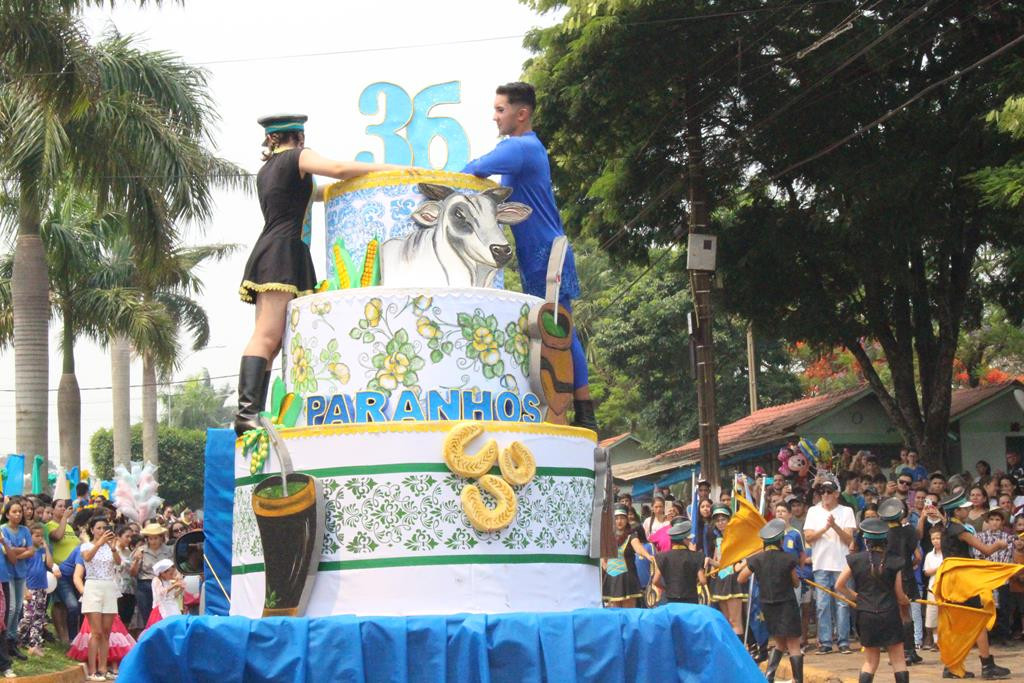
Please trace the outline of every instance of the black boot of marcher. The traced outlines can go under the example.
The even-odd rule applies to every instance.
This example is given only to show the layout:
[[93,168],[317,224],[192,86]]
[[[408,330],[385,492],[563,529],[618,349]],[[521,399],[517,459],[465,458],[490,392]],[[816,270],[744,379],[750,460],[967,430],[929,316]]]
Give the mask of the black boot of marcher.
[[859,674],[858,683],[872,683],[874,678],[874,673],[870,673],[861,671]]
[[572,424],[574,426],[590,429],[596,432],[598,429],[593,401],[588,399],[584,400],[574,399],[574,418]]
[[981,657],[982,670],[981,673],[983,679],[1004,679],[1009,677],[1011,672],[1008,668],[998,666],[994,662],[994,656],[990,655],[987,657]]
[[924,660],[916,651],[914,635],[914,629],[913,622],[903,623],[905,661],[908,666],[920,663]]
[[258,420],[259,413],[263,410],[266,393],[264,387],[267,376],[267,359],[257,356],[243,356],[240,364],[238,388],[238,410],[234,422],[235,433],[240,436],[245,432],[259,427]]
[[790,655],[790,661],[792,672],[792,679],[793,683],[803,683],[803,673],[804,655]]
[[909,683],[909,671],[904,671],[900,672],[894,672],[894,676],[896,683]]
[[765,674],[768,683],[774,683],[776,673],[784,653],[779,648],[774,648],[771,653],[768,661],[768,665],[766,669]]

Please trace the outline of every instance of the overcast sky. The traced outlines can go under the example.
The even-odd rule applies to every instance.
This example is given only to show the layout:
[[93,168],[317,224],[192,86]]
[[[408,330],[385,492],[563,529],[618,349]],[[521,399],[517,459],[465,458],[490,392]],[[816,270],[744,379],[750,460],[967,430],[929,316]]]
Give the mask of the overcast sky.
[[[533,27],[551,25],[557,17],[537,15],[515,0],[378,0],[374,3],[246,0],[192,0],[183,7],[166,3],[160,8],[91,11],[85,16],[92,36],[111,26],[144,39],[147,48],[171,51],[209,71],[210,91],[221,119],[215,142],[217,153],[253,172],[258,171],[261,134],[256,117],[281,111],[308,113],[307,144],[321,153],[348,160],[364,149],[382,155],[381,140],[366,134],[365,127],[382,119],[359,114],[358,99],[365,86],[381,81],[397,84],[412,96],[428,85],[453,81],[461,82],[461,104],[436,106],[432,115],[454,117],[468,133],[471,158],[490,150],[498,139],[490,118],[494,85],[518,79],[529,53],[522,47],[522,36]],[[236,293],[247,255],[263,224],[255,197],[219,192],[214,217],[209,224],[188,230],[189,243],[235,242],[244,246],[229,260],[201,270],[206,289],[200,300],[211,319],[211,339],[208,348],[187,355],[174,379],[181,379],[207,368],[217,384],[235,383],[239,356],[251,331],[253,308],[240,302]],[[88,440],[97,428],[111,426],[110,359],[106,352],[91,342],[81,341],[76,352],[78,382],[82,388],[82,456],[88,465]],[[13,350],[0,354],[0,453],[13,453],[15,448],[14,369]],[[58,322],[51,325],[49,458],[59,460],[56,391],[61,371]],[[315,212],[313,260],[323,278],[323,210]],[[141,419],[141,389],[132,386],[132,422]],[[132,369],[132,385],[141,383],[141,364],[135,360]],[[444,161],[444,150],[434,145],[431,157]]]

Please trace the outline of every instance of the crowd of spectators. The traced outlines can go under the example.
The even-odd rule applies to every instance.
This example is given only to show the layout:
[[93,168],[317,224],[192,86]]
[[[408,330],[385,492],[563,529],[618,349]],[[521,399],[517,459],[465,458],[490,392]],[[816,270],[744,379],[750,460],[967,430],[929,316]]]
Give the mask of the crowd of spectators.
[[[967,522],[982,544],[998,549],[988,556],[973,548],[973,556],[1000,562],[1024,563],[1024,464],[1019,453],[1007,452],[1005,463],[978,462],[974,472],[963,472],[948,476],[940,471],[928,472],[914,448],[902,448],[899,456],[886,463],[872,452],[842,450],[834,464],[834,473],[821,471],[809,479],[759,477],[749,481],[751,499],[759,500],[763,490],[765,519],[782,518],[788,523],[784,550],[798,555],[798,575],[832,591],[848,554],[865,548],[858,526],[864,519],[878,516],[879,504],[892,497],[901,501],[906,512],[901,526],[912,528],[920,547],[914,551],[913,575],[921,595],[931,597],[930,584],[942,560],[941,533],[950,521],[938,504],[942,498],[964,491],[972,504]],[[678,516],[692,520],[696,550],[704,554],[709,577],[716,566],[716,516],[732,497],[724,490],[718,500],[711,500],[711,486],[702,480],[697,487],[696,515],[691,500],[675,500],[668,489],[655,489],[652,504],[635,505],[628,493],[617,498],[629,513],[628,531],[642,542],[658,541],[657,532]],[[853,652],[855,636],[849,607],[828,593],[804,583],[799,591],[804,633],[802,648],[824,654]],[[989,637],[996,643],[1024,639],[1024,579],[1017,575],[995,593],[997,621]],[[912,603],[913,647],[924,650],[935,650],[936,608]],[[708,602],[732,618],[711,589]],[[921,661],[914,649],[907,648],[908,664]],[[652,552],[667,550],[656,542],[650,545]]]
[[[166,616],[176,602],[181,610],[197,607],[199,597],[188,594],[172,563],[173,543],[188,531],[202,528],[202,513],[167,505],[154,518],[140,522],[127,519],[103,496],[90,496],[87,483],[77,485],[75,499],[53,499],[45,494],[5,497],[0,525],[0,550],[5,558],[0,563],[0,629],[4,630],[0,652],[0,676],[16,677],[12,660],[41,655],[44,641],[67,643],[69,656],[87,663],[87,681],[116,679],[118,662],[130,650],[141,631],[158,615]],[[154,609],[154,584],[163,601]]]

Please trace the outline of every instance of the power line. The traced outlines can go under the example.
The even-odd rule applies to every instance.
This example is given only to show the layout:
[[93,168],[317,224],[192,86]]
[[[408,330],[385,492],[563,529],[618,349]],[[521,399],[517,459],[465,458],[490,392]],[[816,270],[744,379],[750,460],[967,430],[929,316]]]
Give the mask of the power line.
[[[196,377],[179,380],[152,383],[130,384],[128,388],[157,387],[186,384],[199,381],[237,378],[239,373],[205,377]],[[96,387],[80,387],[79,392],[87,391],[110,390],[114,388],[111,386],[98,386]],[[17,389],[9,388],[0,389],[0,393],[14,393]],[[272,368],[271,372],[281,371],[282,367]],[[58,388],[50,388],[46,392],[57,392]]]

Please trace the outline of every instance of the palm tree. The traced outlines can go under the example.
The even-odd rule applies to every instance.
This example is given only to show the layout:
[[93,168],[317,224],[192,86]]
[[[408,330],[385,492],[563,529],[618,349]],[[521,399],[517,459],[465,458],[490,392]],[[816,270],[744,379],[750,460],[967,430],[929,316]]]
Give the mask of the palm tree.
[[[207,220],[212,206],[210,191],[214,183],[228,187],[244,187],[248,182],[236,167],[212,156],[203,146],[215,117],[206,90],[206,74],[165,52],[145,52],[134,47],[129,39],[113,34],[90,46],[79,18],[70,13],[84,2],[9,0],[0,9],[0,42],[17,47],[0,55],[0,130],[0,172],[12,179],[18,196],[18,229],[11,289],[15,355],[16,440],[19,452],[47,454],[48,316],[46,259],[40,237],[40,219],[56,180],[67,175],[75,185],[92,193],[102,208],[117,208],[134,227],[134,241],[139,259],[155,260],[174,243],[176,220]],[[23,42],[6,40],[13,35]]]
[[[145,324],[125,335],[143,361],[143,408],[142,412],[143,434],[143,459],[158,465],[157,438],[157,386],[161,378],[170,374],[177,368],[180,346],[177,341],[178,331],[184,329],[192,340],[192,349],[197,350],[205,347],[209,340],[209,320],[205,311],[194,298],[202,293],[203,285],[196,272],[201,263],[224,259],[239,247],[235,244],[215,244],[192,247],[174,246],[158,260],[138,258],[129,234],[124,232],[108,241],[110,284],[131,287],[139,292],[147,307],[158,311],[167,324],[157,333]],[[121,382],[127,383],[127,379],[114,376],[115,444],[117,436],[117,416],[128,416],[127,387],[119,386]]]
[[[53,313],[60,316],[62,323],[61,345],[63,368],[58,390],[58,413],[61,465],[66,468],[81,466],[81,399],[75,369],[74,346],[83,334],[103,343],[111,331],[156,339],[171,324],[162,309],[146,302],[140,291],[113,283],[110,278],[110,264],[103,259],[100,241],[108,223],[116,221],[116,216],[98,216],[91,199],[64,182],[56,190],[40,235],[50,273],[49,298]],[[0,305],[10,301],[10,278],[15,260],[13,252],[0,260]],[[0,328],[0,343],[4,342],[6,325]],[[0,321],[8,319],[7,311],[0,311]]]

